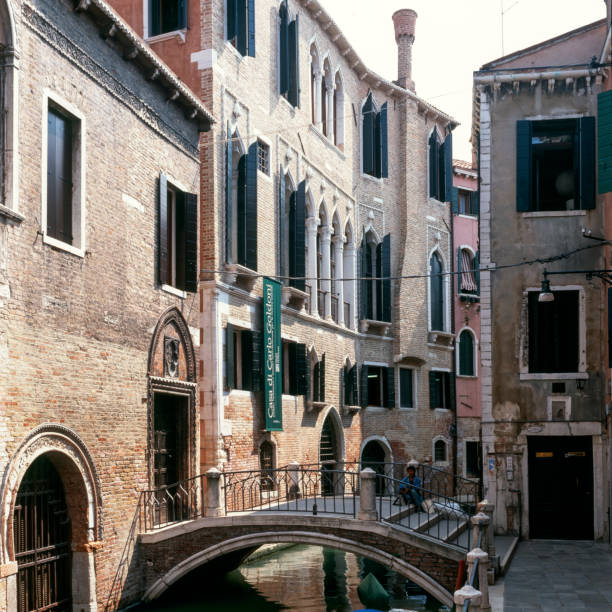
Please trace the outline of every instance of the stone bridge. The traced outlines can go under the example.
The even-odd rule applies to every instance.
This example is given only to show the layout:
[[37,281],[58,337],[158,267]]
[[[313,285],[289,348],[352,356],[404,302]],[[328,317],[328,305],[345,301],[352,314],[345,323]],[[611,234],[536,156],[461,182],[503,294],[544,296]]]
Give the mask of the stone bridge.
[[139,554],[144,566],[144,601],[154,600],[173,584],[197,568],[217,559],[271,543],[291,543],[324,546],[364,556],[380,563],[413,581],[445,605],[453,607],[453,593],[457,580],[461,560],[465,559],[466,550],[460,546],[429,535],[427,529],[409,528],[390,522],[389,517],[381,519],[376,508],[374,474],[361,473],[361,488],[354,512],[350,514],[321,513],[317,515],[283,510],[238,512],[225,516],[218,499],[218,479],[208,479],[205,516],[169,525],[138,535]]

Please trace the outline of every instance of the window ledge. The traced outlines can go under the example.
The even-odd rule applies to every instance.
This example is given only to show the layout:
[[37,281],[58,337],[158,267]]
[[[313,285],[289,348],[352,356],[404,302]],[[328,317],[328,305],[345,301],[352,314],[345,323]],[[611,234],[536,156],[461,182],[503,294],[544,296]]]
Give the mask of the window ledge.
[[383,406],[380,406],[368,405],[366,408],[367,411],[376,412],[384,412],[390,409]]
[[229,40],[225,40],[225,48],[229,50],[232,54],[236,56],[237,59],[241,61],[246,57],[249,57],[247,56],[243,56],[237,49]]
[[53,238],[49,236],[43,232],[43,243],[44,243],[54,248],[65,251],[74,255],[81,258],[85,258],[85,251],[81,249],[57,239]]
[[240,389],[232,389],[227,393],[231,396],[236,397],[241,397],[248,398],[252,399],[254,397],[254,393],[252,391]]
[[456,376],[457,378],[466,379],[478,379],[478,376],[476,375],[467,375],[457,374]]
[[460,293],[458,295],[459,299],[463,302],[476,303],[480,301],[480,296],[476,294],[472,294]]
[[186,40],[185,36],[187,29],[180,29],[152,36],[146,38],[145,41],[150,44],[167,40],[176,39],[179,44],[185,44]]
[[292,308],[298,311],[302,311],[304,308],[309,297],[307,293],[291,286],[283,286],[281,290],[281,301],[282,305]]
[[362,319],[359,321],[360,329],[361,333],[369,333],[382,336],[387,336],[391,326],[391,322],[386,322],[374,320]]
[[306,402],[306,404],[309,412],[310,411],[319,411],[326,407],[328,405],[327,402],[323,401],[310,401],[310,400]]
[[362,168],[361,173],[361,177],[374,182],[378,184],[382,185],[384,180],[381,176],[381,178],[370,175],[362,171],[364,170]]
[[408,407],[402,407],[400,406],[398,410],[401,412],[405,412],[416,413],[417,409],[416,406]]
[[452,412],[450,408],[437,407],[437,408],[432,409],[436,412],[442,413],[443,414],[447,414]]
[[344,408],[346,412],[350,413],[354,413],[358,412],[361,408],[360,406],[356,405],[344,405]]
[[331,140],[326,136],[314,125],[310,123],[309,128],[318,138],[322,140],[325,145],[329,148],[335,151],[338,156],[343,160],[345,160],[346,156],[344,152]]
[[16,223],[20,223],[24,221],[25,217],[13,210],[1,204],[0,205],[0,216],[8,220]]
[[585,372],[580,372],[578,373],[520,373],[519,379],[522,381],[538,381],[561,380],[589,380],[589,374]]
[[447,203],[439,200],[435,198],[429,197],[428,198],[428,202],[431,204],[436,204],[442,206],[446,206]]
[[456,215],[460,218],[463,218],[475,221],[478,220],[479,215],[477,214],[472,214],[460,213]]
[[293,106],[285,96],[281,94],[279,94],[279,99],[286,104],[289,109],[291,110],[294,116],[297,110],[297,107]]
[[526,218],[537,218],[560,217],[586,216],[587,212],[586,210],[560,210],[558,211],[540,211],[524,212],[520,213],[521,217]]
[[451,346],[454,338],[454,334],[450,332],[434,330],[431,331],[429,331],[429,343],[438,346],[447,347]]
[[166,284],[162,284],[161,286],[161,290],[167,293],[171,294],[180,298],[184,299],[187,297],[187,293],[184,291],[175,287]]
[[254,271],[240,264],[224,263],[224,270],[223,281],[230,285],[236,285],[248,292],[252,291],[254,285],[257,278],[257,273]]

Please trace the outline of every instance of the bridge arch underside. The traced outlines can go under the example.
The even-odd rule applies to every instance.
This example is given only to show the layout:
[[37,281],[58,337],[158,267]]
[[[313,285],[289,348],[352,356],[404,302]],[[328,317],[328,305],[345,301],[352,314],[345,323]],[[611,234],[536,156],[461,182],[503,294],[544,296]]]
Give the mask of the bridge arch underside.
[[[375,546],[361,542],[344,534],[338,535],[338,529],[333,533],[327,533],[287,529],[279,531],[277,527],[272,530],[243,533],[206,546],[195,552],[191,551],[179,562],[173,554],[175,565],[165,568],[158,567],[155,578],[150,572],[146,590],[143,597],[143,601],[152,601],[161,596],[168,588],[191,572],[210,562],[243,549],[255,548],[265,544],[282,543],[292,543],[322,546],[356,554],[369,558],[393,570],[417,584],[443,604],[452,608],[453,602],[451,591],[454,587],[459,565],[458,560],[441,557],[435,553],[416,548],[409,554],[399,554],[389,549],[398,548],[399,543],[393,538],[381,538]],[[165,557],[167,566],[169,560],[168,553],[170,549],[185,550],[181,542],[176,542],[170,547],[168,539],[161,548],[160,555],[154,554],[155,544],[145,544],[145,559],[155,557],[154,565]],[[200,539],[192,532],[188,537],[190,542]],[[184,536],[177,536],[182,541]],[[435,579],[431,574],[438,574]]]

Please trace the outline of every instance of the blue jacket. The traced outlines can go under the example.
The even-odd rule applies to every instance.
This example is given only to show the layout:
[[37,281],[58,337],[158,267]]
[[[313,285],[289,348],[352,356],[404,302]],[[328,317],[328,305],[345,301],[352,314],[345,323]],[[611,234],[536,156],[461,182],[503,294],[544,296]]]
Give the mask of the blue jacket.
[[419,490],[421,486],[421,482],[419,478],[415,475],[413,480],[411,483],[407,474],[401,481],[399,485],[398,493],[402,493],[403,490],[408,490],[412,488]]

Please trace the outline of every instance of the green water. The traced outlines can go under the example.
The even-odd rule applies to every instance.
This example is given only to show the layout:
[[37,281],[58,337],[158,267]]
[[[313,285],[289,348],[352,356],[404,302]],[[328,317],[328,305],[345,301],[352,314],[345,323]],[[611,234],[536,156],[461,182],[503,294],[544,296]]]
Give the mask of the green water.
[[138,612],[271,612],[282,610],[305,612],[350,612],[364,608],[357,595],[357,587],[362,578],[371,571],[392,596],[391,603],[393,607],[409,610],[435,612],[447,609],[399,575],[372,561],[352,554],[314,546],[292,546],[246,562],[237,569],[222,575],[214,574],[211,568],[207,568],[195,575],[186,578],[169,589],[159,601],[138,608]]

